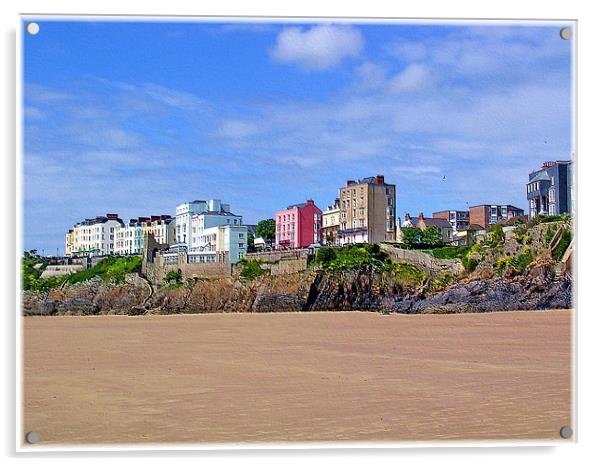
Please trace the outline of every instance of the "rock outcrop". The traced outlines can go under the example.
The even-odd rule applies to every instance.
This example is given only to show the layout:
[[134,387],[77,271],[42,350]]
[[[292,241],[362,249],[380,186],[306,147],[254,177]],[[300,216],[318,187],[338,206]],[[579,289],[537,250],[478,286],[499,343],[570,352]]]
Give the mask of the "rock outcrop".
[[346,271],[323,273],[309,270],[295,274],[261,277],[245,284],[235,277],[199,280],[174,289],[169,287],[157,288],[149,298],[148,285],[142,280],[115,285],[107,284],[97,279],[63,289],[56,289],[48,293],[23,292],[23,315],[77,315],[122,314],[137,315],[147,313],[270,312],[305,311],[343,311],[350,310],[392,312],[409,314],[475,312],[568,308],[572,307],[572,281],[568,275],[556,276],[552,264],[535,262],[524,275],[498,277],[480,272],[473,274],[473,279],[461,281],[438,293],[429,293],[421,287],[401,286],[390,273],[385,273],[371,266]]

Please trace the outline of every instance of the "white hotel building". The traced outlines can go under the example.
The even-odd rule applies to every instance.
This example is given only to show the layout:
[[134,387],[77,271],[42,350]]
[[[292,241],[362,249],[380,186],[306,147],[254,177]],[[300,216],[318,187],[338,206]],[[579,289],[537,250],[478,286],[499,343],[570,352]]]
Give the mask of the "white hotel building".
[[242,216],[233,214],[230,210],[230,205],[223,203],[218,199],[199,200],[181,204],[176,208],[175,245],[181,248],[185,247],[189,255],[189,262],[220,262],[219,253],[227,252],[230,263],[236,263],[246,254],[248,228],[242,225]]
[[144,230],[146,222],[150,220],[148,217],[140,217],[136,219],[130,219],[130,221],[116,231],[115,240],[114,253],[118,255],[125,255],[140,254],[142,253],[144,237]]
[[208,228],[207,228],[197,235],[193,235],[193,241],[196,246],[188,252],[188,263],[204,263],[225,262],[227,252],[227,258],[230,263],[236,263],[246,255],[247,249],[248,227],[240,225],[222,225]]
[[123,221],[119,218],[117,214],[106,214],[106,216],[100,216],[82,221],[74,225],[73,229],[66,234],[66,256],[98,256],[114,254],[114,247],[116,234],[117,230],[124,226]]

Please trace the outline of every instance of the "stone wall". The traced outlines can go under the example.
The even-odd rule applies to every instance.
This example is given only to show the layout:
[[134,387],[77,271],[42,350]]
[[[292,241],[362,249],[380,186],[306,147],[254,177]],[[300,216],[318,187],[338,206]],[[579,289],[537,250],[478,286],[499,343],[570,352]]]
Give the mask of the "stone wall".
[[41,278],[46,278],[56,276],[60,276],[64,275],[71,274],[84,270],[84,264],[73,264],[71,265],[48,265],[41,274]]
[[299,259],[290,259],[282,260],[273,264],[267,264],[270,270],[271,275],[280,275],[291,274],[303,271],[307,269],[307,258],[301,258]]
[[145,275],[152,283],[157,284],[163,283],[163,278],[168,272],[180,270],[182,275],[182,280],[190,278],[203,278],[207,279],[214,278],[227,277],[231,275],[231,265],[228,263],[196,263],[190,264],[186,263],[172,264],[160,264],[156,262],[151,264],[146,264],[145,271]]
[[441,275],[445,273],[457,275],[463,272],[464,268],[460,260],[456,259],[438,259],[427,253],[416,250],[410,250],[398,248],[388,244],[381,244],[381,249],[385,252],[389,254],[393,262],[408,262],[418,267],[425,272],[436,275]]
[[269,262],[274,262],[287,259],[298,259],[307,258],[309,254],[308,249],[297,249],[295,250],[281,250],[261,252],[251,253],[246,253],[245,259],[249,260],[259,260]]

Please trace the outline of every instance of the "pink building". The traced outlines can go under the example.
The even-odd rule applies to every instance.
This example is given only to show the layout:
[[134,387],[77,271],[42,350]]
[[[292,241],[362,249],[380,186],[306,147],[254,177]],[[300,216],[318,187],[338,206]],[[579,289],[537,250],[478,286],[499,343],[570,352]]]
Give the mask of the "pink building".
[[322,212],[319,208],[315,206],[314,201],[310,199],[304,204],[291,205],[284,210],[277,212],[275,216],[276,225],[275,244],[276,249],[281,249],[304,248],[312,244],[321,242],[321,217]]

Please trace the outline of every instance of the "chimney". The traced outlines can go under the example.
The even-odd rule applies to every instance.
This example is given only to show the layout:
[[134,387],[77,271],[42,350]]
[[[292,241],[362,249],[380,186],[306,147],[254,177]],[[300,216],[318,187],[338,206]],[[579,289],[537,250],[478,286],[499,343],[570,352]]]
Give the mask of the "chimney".
[[306,201],[307,205],[314,205],[314,203],[313,199],[309,199]]
[[409,213],[405,213],[404,220],[405,221],[410,221],[410,215]]
[[420,211],[418,218],[419,221],[423,221],[424,219],[423,213],[421,212]]
[[376,178],[376,183],[377,185],[381,185],[384,184],[384,176],[382,175],[377,175]]
[[347,186],[352,186],[350,185],[354,184],[354,180],[347,180],[346,185]]

